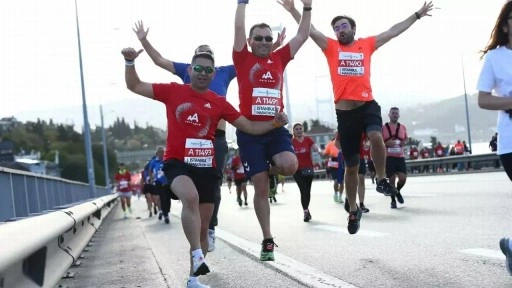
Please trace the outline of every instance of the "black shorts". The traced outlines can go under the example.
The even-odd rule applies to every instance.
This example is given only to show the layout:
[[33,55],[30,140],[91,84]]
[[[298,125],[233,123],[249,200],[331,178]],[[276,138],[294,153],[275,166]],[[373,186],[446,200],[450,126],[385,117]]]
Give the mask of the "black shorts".
[[366,168],[366,163],[365,159],[360,159],[358,174],[362,175],[366,175],[367,167]]
[[361,106],[351,110],[336,110],[338,130],[340,136],[341,148],[347,166],[352,167],[359,163],[359,152],[363,133],[374,131],[382,132],[382,127],[381,108],[375,100],[367,102]]
[[234,182],[236,187],[240,187],[243,183],[247,183],[247,179],[245,178],[243,179],[235,179]]
[[[162,168],[170,186],[176,177],[181,176],[188,176],[193,182],[198,192],[199,198],[199,203],[214,203],[216,190],[218,185],[219,177],[215,168],[200,168],[189,165],[181,161],[174,159],[172,159],[165,162],[163,168]],[[175,200],[179,199],[171,190],[171,198]]]
[[154,190],[154,186],[150,184],[144,184],[143,187],[142,191],[144,195],[145,194],[153,194],[150,192]]
[[376,172],[376,171],[373,160],[369,159],[370,160],[367,160],[368,171],[372,172]]
[[386,174],[388,178],[392,176],[397,173],[402,173],[407,174],[405,159],[404,157],[386,157]]

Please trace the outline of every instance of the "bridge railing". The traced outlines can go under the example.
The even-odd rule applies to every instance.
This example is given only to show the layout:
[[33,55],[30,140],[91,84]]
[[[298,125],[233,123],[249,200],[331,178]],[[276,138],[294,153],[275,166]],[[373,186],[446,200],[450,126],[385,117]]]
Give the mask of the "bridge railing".
[[36,215],[55,209],[59,207],[111,194],[107,188],[96,186],[96,195],[91,195],[89,186],[83,183],[67,180],[60,178],[48,176],[6,168],[0,167],[0,222]]
[[76,261],[105,218],[117,202],[117,194],[99,198],[68,208],[46,214],[11,222],[5,222],[0,225],[0,288],[6,287],[11,288],[54,287],[66,272],[69,267]]

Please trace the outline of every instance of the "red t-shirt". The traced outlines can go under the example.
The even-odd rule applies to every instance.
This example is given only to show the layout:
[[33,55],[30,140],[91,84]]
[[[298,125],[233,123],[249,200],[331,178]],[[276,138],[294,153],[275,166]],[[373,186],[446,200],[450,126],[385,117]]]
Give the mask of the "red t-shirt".
[[204,93],[198,93],[189,86],[176,83],[168,84],[153,84],[154,99],[165,104],[167,113],[167,124],[168,134],[164,160],[175,159],[182,161],[190,165],[198,167],[215,167],[215,159],[213,143],[215,134],[215,130],[221,117],[231,123],[238,119],[241,115],[235,108],[222,97],[209,90]]
[[437,145],[435,148],[435,156],[437,157],[441,157],[445,156],[444,151],[444,147],[441,145]]
[[118,171],[115,176],[115,181],[117,184],[117,188],[119,192],[132,192],[130,183],[131,179],[131,175],[129,171],[125,170],[123,171]]
[[313,168],[313,164],[312,160],[311,151],[312,146],[315,144],[313,139],[307,136],[304,136],[302,142],[295,138],[292,139],[292,145],[293,145],[298,162],[298,169]]
[[234,179],[237,180],[241,180],[246,178],[243,165],[241,160],[240,156],[233,156],[232,161],[232,170],[234,175]]
[[237,74],[237,78],[239,89],[239,105],[240,113],[250,120],[259,121],[268,121],[273,119],[276,107],[281,112],[284,108],[282,91],[284,82],[284,71],[286,66],[292,58],[289,44],[287,44],[275,51],[270,53],[268,58],[259,57],[248,51],[247,44],[241,52],[233,51],[232,55],[233,61]]
[[430,157],[430,152],[427,148],[423,148],[425,149],[422,149],[421,153],[422,159],[426,159]]
[[419,152],[417,148],[411,148],[409,153],[410,159],[414,160],[418,159],[419,155]]

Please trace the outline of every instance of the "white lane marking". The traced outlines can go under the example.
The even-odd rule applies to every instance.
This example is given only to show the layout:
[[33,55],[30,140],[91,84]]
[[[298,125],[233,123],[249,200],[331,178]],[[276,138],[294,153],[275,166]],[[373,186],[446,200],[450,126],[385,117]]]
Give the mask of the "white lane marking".
[[[294,259],[277,252],[274,252],[276,260],[274,261],[267,261],[265,263],[281,271],[285,274],[306,286],[318,288],[336,287],[345,288],[355,288],[358,287],[329,275],[313,267],[309,266]],[[260,250],[261,248],[260,244],[254,243],[222,230],[216,227],[216,236],[259,259]]]
[[468,249],[460,250],[459,252],[463,253],[468,254],[490,258],[505,260],[505,255],[499,250],[488,249],[480,248],[471,248],[473,249]]
[[[330,225],[314,225],[313,228],[329,231],[333,232],[342,233],[348,234],[347,228],[345,227]],[[356,235],[371,237],[380,237],[389,235],[388,233],[366,230],[359,230]]]
[[[289,277],[309,287],[318,288],[358,288],[358,287],[327,274],[311,266],[309,266],[294,259],[278,252],[274,252],[276,260],[274,261],[266,261],[265,264],[269,265],[280,271]],[[259,256],[261,248],[261,244],[251,242],[221,229],[217,228],[215,230],[216,237],[221,239],[236,247],[242,251],[251,255],[259,261]],[[177,218],[181,218],[180,213],[176,213],[179,211],[171,211],[171,214]]]

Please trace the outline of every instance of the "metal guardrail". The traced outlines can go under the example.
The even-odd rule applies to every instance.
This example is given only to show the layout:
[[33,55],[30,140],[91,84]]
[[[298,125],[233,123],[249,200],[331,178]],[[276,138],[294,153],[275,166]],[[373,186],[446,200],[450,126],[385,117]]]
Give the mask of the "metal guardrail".
[[[437,173],[437,167],[442,167],[446,170],[461,170],[460,167],[468,167],[473,170],[479,170],[486,169],[489,171],[500,171],[504,169],[500,168],[495,168],[496,161],[499,161],[499,156],[494,153],[486,153],[488,154],[470,155],[446,156],[444,157],[423,159],[411,160],[406,160],[406,165],[409,171],[416,171],[421,172],[425,166],[428,167],[429,172],[423,174],[433,173]],[[315,179],[327,179],[329,178],[326,172],[326,169],[315,170]],[[287,176],[285,181],[294,181],[292,176]],[[456,163],[459,167],[452,168]]]
[[68,268],[75,262],[105,218],[117,202],[117,195],[106,196],[69,208],[35,217],[31,217],[18,221],[0,224],[0,288],[29,288],[36,287],[41,288],[54,287],[65,273]]
[[54,177],[0,167],[0,222],[15,219],[36,215],[51,210],[53,210],[60,206],[67,205],[111,194],[107,188],[96,186],[96,195],[91,198],[89,185],[86,184]]

